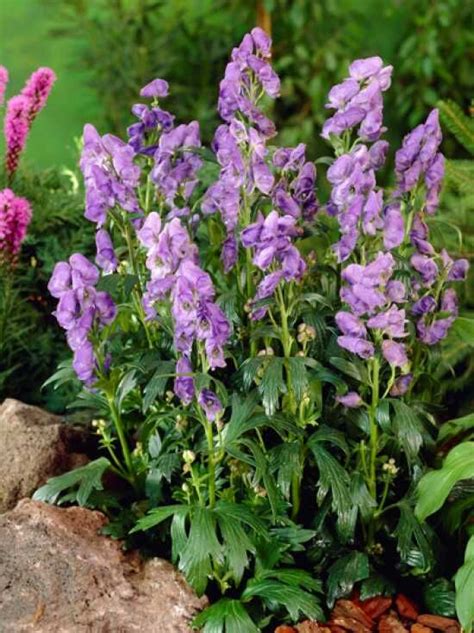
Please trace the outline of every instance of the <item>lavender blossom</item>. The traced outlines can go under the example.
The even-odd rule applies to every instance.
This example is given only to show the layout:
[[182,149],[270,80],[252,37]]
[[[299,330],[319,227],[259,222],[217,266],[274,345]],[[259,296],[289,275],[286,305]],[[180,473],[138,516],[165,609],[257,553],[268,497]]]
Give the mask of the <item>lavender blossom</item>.
[[209,389],[203,389],[199,394],[198,398],[198,402],[204,411],[208,421],[212,422],[216,420],[223,412],[223,408],[221,403],[219,399],[215,393]]

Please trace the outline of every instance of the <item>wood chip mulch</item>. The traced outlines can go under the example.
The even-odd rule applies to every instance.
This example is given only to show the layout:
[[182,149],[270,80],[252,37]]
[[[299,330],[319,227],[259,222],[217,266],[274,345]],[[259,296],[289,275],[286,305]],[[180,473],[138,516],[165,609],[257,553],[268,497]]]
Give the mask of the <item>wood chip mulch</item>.
[[427,614],[420,614],[416,604],[404,594],[398,594],[395,598],[387,597],[377,597],[362,601],[357,598],[337,601],[328,622],[324,624],[308,620],[294,626],[284,625],[279,626],[275,629],[275,633],[460,633],[460,625],[456,620],[439,616]]

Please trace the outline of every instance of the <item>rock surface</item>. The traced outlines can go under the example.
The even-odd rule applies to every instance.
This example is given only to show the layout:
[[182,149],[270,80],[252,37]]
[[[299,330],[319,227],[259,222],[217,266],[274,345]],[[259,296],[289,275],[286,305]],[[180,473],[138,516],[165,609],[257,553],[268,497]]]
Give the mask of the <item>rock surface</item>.
[[74,444],[79,443],[80,433],[71,427],[64,424],[59,417],[46,412],[36,407],[24,404],[16,400],[6,399],[0,407],[0,512],[4,512],[14,507],[19,500],[30,495],[50,477],[69,470],[75,464],[84,463],[85,456],[71,454],[75,449]]
[[101,513],[75,507],[64,509],[26,499],[19,503],[15,509],[0,516],[0,633],[127,633],[187,633],[191,631],[189,622],[193,615],[206,604],[206,599],[197,597],[168,562],[158,559],[142,562],[136,553],[124,554],[120,543],[97,533],[107,520]]

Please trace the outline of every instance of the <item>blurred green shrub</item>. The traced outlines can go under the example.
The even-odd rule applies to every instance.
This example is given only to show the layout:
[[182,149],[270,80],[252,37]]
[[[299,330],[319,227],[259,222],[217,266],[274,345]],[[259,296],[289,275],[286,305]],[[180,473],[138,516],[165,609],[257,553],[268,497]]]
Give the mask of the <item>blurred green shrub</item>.
[[[474,76],[470,70],[474,62],[474,31],[468,28],[472,17],[470,5],[462,0],[391,0],[382,4],[379,0],[320,0],[125,0],[64,0],[58,13],[56,35],[76,42],[76,62],[85,70],[103,108],[103,128],[118,132],[131,120],[127,115],[139,88],[153,77],[162,76],[171,83],[170,109],[182,120],[197,119],[202,123],[204,140],[208,141],[218,121],[216,112],[217,80],[222,76],[228,53],[228,42],[236,41],[258,21],[264,26],[272,25],[274,44],[274,63],[283,80],[282,90],[284,97],[276,106],[275,117],[284,143],[294,143],[297,138],[308,143],[313,154],[325,151],[318,132],[326,114],[324,107],[327,92],[338,76],[344,76],[348,63],[354,58],[378,54],[395,66],[397,83],[403,85],[403,91],[392,91],[386,104],[386,112],[394,112],[388,122],[390,140],[396,141],[421,120],[429,107],[442,98],[451,98],[463,107],[474,86]],[[446,149],[449,156],[455,145],[448,143]]]
[[61,411],[70,395],[62,391],[41,391],[41,386],[67,352],[63,337],[59,334],[55,320],[51,315],[53,303],[47,289],[47,284],[55,263],[68,257],[71,251],[90,249],[92,231],[82,222],[83,208],[83,193],[79,188],[79,182],[73,172],[55,169],[40,172],[24,168],[17,175],[15,181],[15,192],[29,200],[33,210],[33,218],[17,264],[10,273],[0,276],[0,400],[6,397],[16,397],[26,402],[44,404],[51,410]]

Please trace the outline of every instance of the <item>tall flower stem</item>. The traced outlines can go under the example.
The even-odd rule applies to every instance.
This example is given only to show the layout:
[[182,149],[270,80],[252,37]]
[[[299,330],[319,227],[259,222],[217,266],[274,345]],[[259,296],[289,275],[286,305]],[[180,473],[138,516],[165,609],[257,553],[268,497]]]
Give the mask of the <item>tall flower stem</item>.
[[118,437],[125,463],[128,474],[129,474],[131,483],[135,486],[135,478],[130,450],[128,445],[120,412],[117,408],[114,401],[113,396],[109,396],[108,401],[113,423]]
[[[369,431],[369,452],[368,485],[369,493],[377,505],[377,475],[376,466],[378,447],[378,434],[377,411],[380,395],[380,359],[376,356],[372,361],[372,377],[371,382],[372,398],[368,413],[370,426]],[[373,543],[374,531],[374,524],[372,518],[369,528],[369,543]]]
[[215,465],[214,444],[212,423],[207,420],[203,421],[208,447],[208,475],[209,507],[214,507],[216,499],[215,482]]

